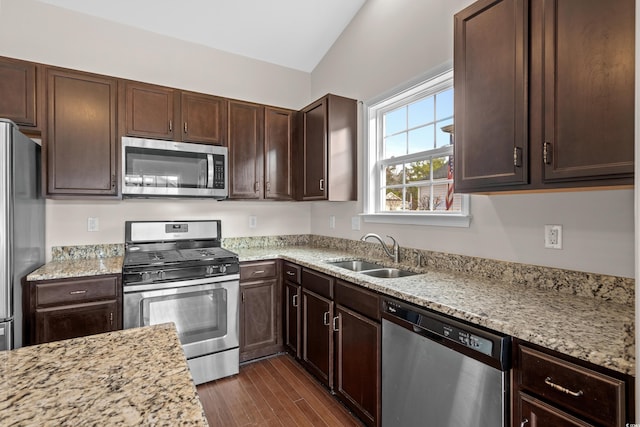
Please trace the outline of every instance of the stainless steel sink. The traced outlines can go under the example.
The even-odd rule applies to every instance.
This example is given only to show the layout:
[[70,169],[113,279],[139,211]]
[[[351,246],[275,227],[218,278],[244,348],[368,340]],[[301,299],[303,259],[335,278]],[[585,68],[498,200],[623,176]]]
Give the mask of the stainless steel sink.
[[353,271],[358,272],[383,268],[383,266],[378,264],[365,261],[361,260],[348,260],[346,261],[328,262],[328,264]]
[[361,271],[362,274],[374,277],[381,278],[396,278],[410,276],[418,274],[411,271],[398,269],[394,268],[382,268],[380,269],[374,269],[366,271]]

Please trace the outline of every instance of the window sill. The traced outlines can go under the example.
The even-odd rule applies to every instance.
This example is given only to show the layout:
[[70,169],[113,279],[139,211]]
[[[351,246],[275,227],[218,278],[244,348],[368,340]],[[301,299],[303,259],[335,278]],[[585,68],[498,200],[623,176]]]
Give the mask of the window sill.
[[454,227],[469,228],[472,215],[462,214],[432,214],[400,213],[386,213],[366,214],[360,214],[360,216],[365,222],[376,223],[394,224],[415,225],[423,225],[445,227]]

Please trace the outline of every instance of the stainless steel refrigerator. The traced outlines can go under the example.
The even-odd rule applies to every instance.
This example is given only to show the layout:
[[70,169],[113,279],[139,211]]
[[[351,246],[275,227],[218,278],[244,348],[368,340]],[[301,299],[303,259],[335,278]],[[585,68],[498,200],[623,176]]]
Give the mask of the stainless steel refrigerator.
[[45,231],[45,207],[41,189],[41,146],[22,134],[14,123],[6,119],[0,119],[0,350],[22,347],[22,293],[21,282],[24,277],[44,263]]

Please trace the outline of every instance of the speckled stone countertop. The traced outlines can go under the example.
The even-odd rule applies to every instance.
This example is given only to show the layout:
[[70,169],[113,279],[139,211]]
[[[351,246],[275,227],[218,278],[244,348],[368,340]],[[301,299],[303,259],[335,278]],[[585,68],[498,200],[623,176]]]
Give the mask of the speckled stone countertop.
[[[401,257],[407,263],[399,266],[422,274],[396,279],[383,279],[367,276],[330,265],[327,261],[363,258],[390,266],[394,264],[384,256],[379,245],[319,236],[283,236],[264,238],[263,246],[248,238],[226,239],[223,246],[238,253],[240,261],[247,261],[282,258],[360,285],[366,288],[459,318],[583,360],[627,374],[635,375],[634,280],[629,279],[446,254],[425,251],[420,267],[413,268],[415,250],[401,247]],[[121,272],[122,259],[118,256],[101,260],[85,260],[53,261],[28,276],[29,281]],[[73,253],[76,249],[68,249],[63,253]]]
[[[326,261],[336,261],[355,258],[348,252],[311,247],[278,247],[257,249],[236,249],[242,261],[282,258],[360,285],[366,288],[465,320],[577,358],[627,374],[635,375],[635,353],[634,310],[633,306],[590,297],[572,295],[547,289],[542,289],[480,278],[469,275],[423,269],[413,269],[423,274],[393,279],[375,278],[330,265]],[[391,260],[379,259],[377,261],[390,266]]]
[[82,425],[173,426],[208,426],[173,323],[154,326],[132,329],[20,348],[15,350],[0,352],[0,424],[8,426],[78,426]]

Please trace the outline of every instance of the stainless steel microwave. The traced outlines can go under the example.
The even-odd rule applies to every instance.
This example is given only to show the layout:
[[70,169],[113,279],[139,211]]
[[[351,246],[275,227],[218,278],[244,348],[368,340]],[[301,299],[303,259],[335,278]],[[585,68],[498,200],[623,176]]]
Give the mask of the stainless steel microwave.
[[123,197],[192,197],[222,199],[228,197],[228,152],[227,147],[128,137],[122,137],[122,178],[121,185]]

